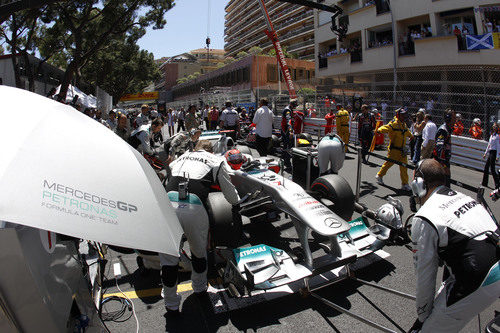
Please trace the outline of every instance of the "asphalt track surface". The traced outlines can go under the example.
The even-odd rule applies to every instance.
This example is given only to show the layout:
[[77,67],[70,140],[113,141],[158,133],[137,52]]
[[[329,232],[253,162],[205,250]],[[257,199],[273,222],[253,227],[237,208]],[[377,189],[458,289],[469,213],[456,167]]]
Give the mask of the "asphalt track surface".
[[[180,283],[186,291],[182,292],[181,314],[177,319],[166,316],[163,300],[159,294],[161,283],[158,271],[152,271],[145,277],[139,273],[135,254],[123,254],[110,251],[110,263],[121,262],[123,276],[118,279],[119,287],[132,298],[140,326],[140,332],[294,332],[377,332],[377,330],[329,307],[311,297],[304,298],[296,294],[287,296],[268,302],[220,314],[214,314],[211,308],[194,296],[189,286],[189,274],[182,275]],[[416,317],[415,302],[353,281],[343,281],[318,291],[320,295],[339,305],[398,332],[405,332],[410,328]],[[415,279],[412,254],[405,246],[387,246],[383,248],[391,256],[356,272],[357,277],[411,294],[415,294]],[[384,178],[385,186],[378,185],[374,177],[383,161],[370,157],[370,165],[363,165],[360,201],[371,208],[376,208],[383,204],[389,195],[401,199],[405,208],[405,218],[409,215],[408,193],[399,190],[401,186],[398,167],[394,165]],[[493,318],[495,310],[500,311],[500,302],[497,302],[481,313],[480,324],[476,316],[461,332],[479,332],[479,325],[483,333],[485,324]],[[483,176],[480,172],[458,167],[452,165],[452,178],[471,185],[479,185]],[[353,153],[348,153],[340,175],[346,178],[354,189],[356,181],[357,156]],[[135,321],[133,317],[124,322],[105,322],[111,332],[133,332],[137,329]],[[112,269],[108,269],[105,294],[118,292]],[[488,203],[496,216],[500,216],[500,203],[494,203],[487,197]],[[441,271],[439,271],[436,289],[440,283]],[[467,194],[476,197],[473,193],[462,191]],[[487,196],[491,189],[486,189]],[[413,172],[409,171],[410,179]],[[109,309],[114,309],[111,303]]]

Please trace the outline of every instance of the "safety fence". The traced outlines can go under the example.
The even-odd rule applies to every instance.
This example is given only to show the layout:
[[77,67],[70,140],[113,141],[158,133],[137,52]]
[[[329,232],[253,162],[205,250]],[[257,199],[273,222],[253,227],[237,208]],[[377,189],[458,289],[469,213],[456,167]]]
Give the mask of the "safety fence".
[[194,98],[190,98],[167,103],[165,107],[177,110],[182,107],[186,109],[190,105],[194,105],[200,108],[206,105],[214,106],[223,109],[226,101],[231,101],[235,107],[245,107],[247,110],[251,107],[256,107],[254,93],[250,90],[231,91],[223,88],[219,89],[213,87],[209,92],[203,93]]
[[[483,156],[488,143],[483,140],[478,140],[466,137],[452,135],[452,155],[451,162],[457,165],[481,171],[483,170],[486,162]],[[304,132],[321,137],[325,134],[326,121],[324,119],[316,118],[306,118],[304,121]],[[358,145],[357,122],[353,121],[350,127],[350,142]],[[275,128],[280,128],[281,124],[281,117],[278,116],[274,118],[274,124]],[[385,135],[385,146],[388,146],[388,139]],[[500,168],[500,163],[497,161],[497,168]],[[333,129],[335,133],[336,131],[335,125]]]
[[[322,119],[338,103],[355,113],[359,111],[362,104],[366,104],[372,109],[377,109],[385,123],[392,119],[396,109],[403,107],[412,115],[421,109],[432,115],[435,123],[442,123],[445,112],[449,107],[461,115],[461,123],[464,128],[462,136],[470,136],[469,131],[475,118],[480,120],[483,130],[482,138],[487,140],[492,123],[500,120],[500,66],[462,66],[439,67],[428,66],[414,69],[404,68],[398,68],[395,73],[391,70],[380,71],[368,73],[335,75],[330,77],[296,81],[297,93],[299,101],[299,109]],[[289,100],[287,95],[272,93],[266,95],[271,102],[275,110],[282,110]],[[276,91],[276,84],[260,88],[266,91]]]

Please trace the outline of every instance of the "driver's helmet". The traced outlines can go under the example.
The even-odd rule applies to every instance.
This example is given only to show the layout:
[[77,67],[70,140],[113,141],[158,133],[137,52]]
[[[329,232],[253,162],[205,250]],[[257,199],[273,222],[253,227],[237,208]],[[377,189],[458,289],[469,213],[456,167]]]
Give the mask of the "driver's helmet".
[[246,157],[237,149],[232,149],[225,153],[225,157],[227,162],[232,169],[235,170],[239,170],[241,167],[246,161]]
[[481,124],[481,122],[479,118],[474,118],[473,120],[473,124],[478,125],[480,126]]
[[397,229],[403,228],[402,227],[402,222],[400,213],[396,207],[389,203],[387,203],[383,205],[377,210],[376,215],[377,219],[381,221],[383,224],[391,226]]
[[306,147],[311,145],[311,143],[306,139],[299,138],[297,141],[297,146],[300,147]]

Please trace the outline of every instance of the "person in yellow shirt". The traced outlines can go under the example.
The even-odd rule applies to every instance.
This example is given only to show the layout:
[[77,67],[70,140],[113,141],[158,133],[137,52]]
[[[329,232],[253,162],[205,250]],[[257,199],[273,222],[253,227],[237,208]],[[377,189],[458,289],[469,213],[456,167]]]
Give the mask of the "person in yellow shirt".
[[[408,128],[405,122],[406,116],[406,112],[403,108],[396,110],[396,117],[386,125],[379,127],[377,131],[379,133],[387,133],[391,141],[388,148],[388,158],[401,162],[407,163],[406,144],[406,138],[411,138],[413,137]],[[382,185],[384,184],[383,177],[394,163],[386,161],[382,166],[380,170],[375,177],[378,183]],[[402,184],[402,190],[410,191],[411,189],[408,184],[408,175],[406,167],[400,166],[400,176]]]
[[345,152],[348,152],[348,148],[347,146],[349,142],[350,135],[349,124],[350,116],[348,111],[343,108],[341,104],[337,104],[337,112],[335,117],[336,123],[337,134],[338,134],[344,143],[345,148]]

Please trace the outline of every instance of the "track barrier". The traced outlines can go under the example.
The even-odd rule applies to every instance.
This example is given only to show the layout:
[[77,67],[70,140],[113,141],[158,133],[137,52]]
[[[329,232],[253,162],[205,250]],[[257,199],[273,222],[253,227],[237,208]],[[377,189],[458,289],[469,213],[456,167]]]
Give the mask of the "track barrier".
[[[484,152],[486,149],[488,142],[466,137],[452,135],[452,152],[451,163],[460,166],[469,168],[480,171],[483,171],[486,161],[483,157]],[[304,132],[314,135],[322,136],[325,132],[326,123],[325,119],[319,118],[306,118],[304,121]],[[358,142],[357,123],[356,121],[352,121],[350,125],[350,142]],[[281,120],[281,116],[274,116],[275,128],[280,128]],[[497,169],[500,169],[500,162],[496,162]],[[336,128],[334,124],[333,128],[336,133]],[[386,137],[386,145],[388,144],[387,135]]]

